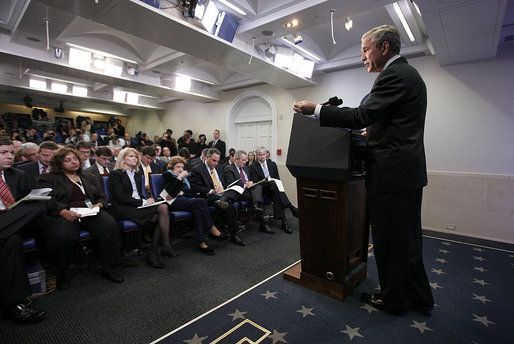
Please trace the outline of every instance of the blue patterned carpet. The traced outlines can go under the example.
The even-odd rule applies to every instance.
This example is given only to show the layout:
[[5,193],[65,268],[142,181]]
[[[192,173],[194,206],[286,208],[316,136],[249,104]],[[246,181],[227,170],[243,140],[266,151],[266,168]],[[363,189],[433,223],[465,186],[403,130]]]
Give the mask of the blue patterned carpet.
[[428,237],[424,237],[424,254],[425,264],[434,295],[436,306],[431,316],[410,312],[401,316],[394,316],[380,312],[359,300],[360,293],[378,288],[376,269],[372,247],[369,251],[368,277],[343,303],[284,280],[280,273],[196,320],[155,341],[160,344],[182,343],[195,344],[219,343],[224,344],[263,343],[267,344],[286,343],[304,344],[325,343],[470,343],[482,344],[514,343],[514,256],[512,252]]

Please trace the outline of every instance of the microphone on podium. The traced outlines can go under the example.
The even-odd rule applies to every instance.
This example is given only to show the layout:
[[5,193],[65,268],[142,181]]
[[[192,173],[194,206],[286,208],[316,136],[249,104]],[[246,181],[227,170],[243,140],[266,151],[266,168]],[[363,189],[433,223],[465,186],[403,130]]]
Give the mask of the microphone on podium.
[[337,106],[342,104],[343,102],[344,101],[336,96],[333,97],[329,98],[329,100],[325,102],[320,104],[321,105],[326,105]]

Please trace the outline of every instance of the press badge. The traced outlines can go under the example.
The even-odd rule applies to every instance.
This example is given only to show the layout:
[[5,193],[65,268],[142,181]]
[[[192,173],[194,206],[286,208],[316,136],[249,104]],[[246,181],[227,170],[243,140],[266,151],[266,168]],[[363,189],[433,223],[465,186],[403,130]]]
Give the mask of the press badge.
[[91,209],[93,206],[92,202],[88,199],[86,200],[85,201],[85,205],[89,208]]

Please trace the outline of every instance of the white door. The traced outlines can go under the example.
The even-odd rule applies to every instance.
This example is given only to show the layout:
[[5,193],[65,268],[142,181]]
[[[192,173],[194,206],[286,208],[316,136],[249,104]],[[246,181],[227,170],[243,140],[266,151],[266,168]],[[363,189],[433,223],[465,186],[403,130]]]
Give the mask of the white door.
[[263,146],[271,151],[272,137],[272,121],[261,121],[257,122],[236,123],[237,143],[237,147],[233,148],[245,150],[246,152],[250,151],[254,151],[258,146]]

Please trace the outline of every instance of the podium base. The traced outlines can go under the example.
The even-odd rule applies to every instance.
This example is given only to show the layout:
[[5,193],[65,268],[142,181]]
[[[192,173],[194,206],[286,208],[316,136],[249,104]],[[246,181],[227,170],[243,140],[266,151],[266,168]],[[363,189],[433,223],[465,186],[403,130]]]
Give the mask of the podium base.
[[366,277],[367,263],[362,263],[360,264],[346,276],[344,284],[340,284],[302,271],[300,262],[283,273],[283,278],[287,280],[312,290],[336,299],[342,302],[350,294],[354,287],[364,280]]

